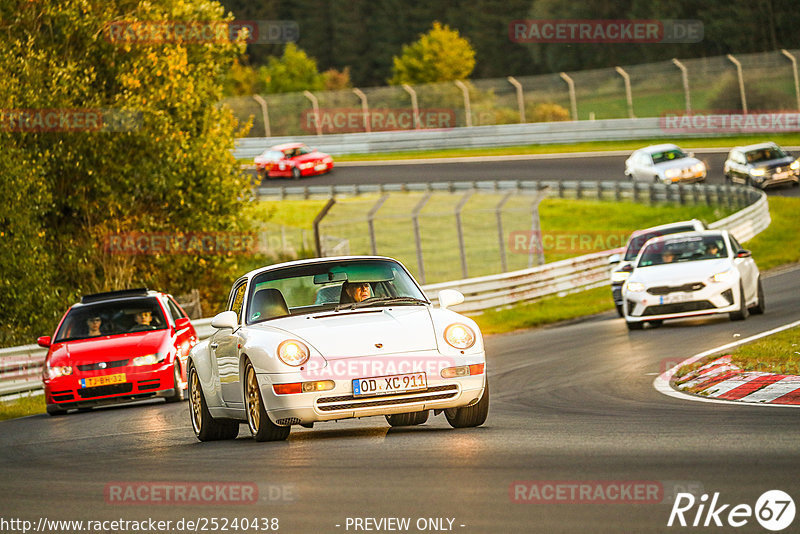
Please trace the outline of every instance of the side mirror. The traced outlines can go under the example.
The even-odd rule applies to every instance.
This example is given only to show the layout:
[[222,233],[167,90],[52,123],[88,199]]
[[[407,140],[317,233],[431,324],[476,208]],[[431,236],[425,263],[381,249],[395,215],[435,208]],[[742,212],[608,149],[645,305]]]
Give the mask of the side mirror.
[[618,252],[609,256],[608,261],[609,264],[615,264],[620,262],[621,260],[621,256]]
[[37,344],[41,347],[45,348],[49,348],[51,345],[51,336],[42,336],[37,339]]
[[457,290],[449,289],[445,289],[438,293],[439,306],[443,309],[463,303],[465,299],[463,294]]
[[175,324],[176,330],[180,331],[181,330],[188,328],[191,324],[190,319],[185,317],[180,318],[176,319]]
[[737,252],[736,255],[737,258],[748,258],[752,256],[752,254],[750,250],[742,249]]
[[218,329],[227,328],[234,330],[238,327],[238,320],[237,316],[235,312],[228,310],[230,311],[225,311],[218,314],[213,318],[211,322],[211,326]]

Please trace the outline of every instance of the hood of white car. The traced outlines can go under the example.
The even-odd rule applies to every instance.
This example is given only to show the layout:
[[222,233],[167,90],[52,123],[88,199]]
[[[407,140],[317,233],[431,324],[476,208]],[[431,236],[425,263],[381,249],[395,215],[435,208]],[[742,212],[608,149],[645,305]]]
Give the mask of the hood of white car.
[[666,170],[675,168],[679,169],[683,169],[688,168],[696,164],[701,163],[698,159],[691,157],[682,158],[675,160],[661,162],[657,164],[654,164],[654,167],[661,170]]
[[684,262],[636,268],[628,281],[629,283],[633,281],[644,283],[646,287],[665,285],[672,286],[701,281],[705,282],[712,276],[727,270],[731,267],[731,260],[727,258],[714,259]]
[[344,310],[289,317],[267,321],[264,325],[281,329],[289,334],[307,342],[321,353],[327,360],[437,349],[435,333],[430,314],[426,306],[396,306],[389,308],[366,308],[358,310]]

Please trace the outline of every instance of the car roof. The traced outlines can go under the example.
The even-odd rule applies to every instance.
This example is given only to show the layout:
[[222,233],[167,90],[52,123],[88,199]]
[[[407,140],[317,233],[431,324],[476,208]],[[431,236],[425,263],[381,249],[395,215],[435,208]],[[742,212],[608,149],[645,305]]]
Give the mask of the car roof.
[[728,234],[727,230],[718,229],[715,230],[691,231],[665,235],[654,237],[647,241],[642,248],[643,249],[648,245],[662,241],[694,236],[698,237],[715,236],[723,236]]
[[740,151],[747,152],[754,150],[777,147],[779,146],[773,142],[764,142],[750,145],[734,147],[732,150],[736,150]]
[[665,144],[660,144],[647,146],[637,150],[638,151],[642,151],[650,153],[655,152],[672,149],[679,149],[678,145],[667,143]]
[[681,226],[692,225],[698,224],[703,225],[702,221],[695,219],[690,219],[692,220],[687,220],[673,223],[669,223],[644,229],[634,231],[631,235],[631,238],[644,234],[655,231],[669,229]]
[[112,302],[130,300],[145,297],[154,297],[165,296],[165,294],[159,291],[151,290],[144,288],[135,288],[133,289],[112,291],[99,293],[89,294],[82,296],[81,301],[71,306],[74,308],[86,306],[102,302]]
[[363,260],[387,260],[392,261],[404,266],[399,260],[390,257],[380,256],[365,255],[363,256],[344,256],[328,257],[304,259],[270,265],[253,270],[238,278],[237,282],[243,279],[250,278],[260,273],[290,267],[294,267],[318,263],[324,263],[340,261]]
[[287,143],[272,146],[269,150],[276,150],[281,151],[289,149],[299,148],[300,147],[305,146],[305,143],[297,142]]

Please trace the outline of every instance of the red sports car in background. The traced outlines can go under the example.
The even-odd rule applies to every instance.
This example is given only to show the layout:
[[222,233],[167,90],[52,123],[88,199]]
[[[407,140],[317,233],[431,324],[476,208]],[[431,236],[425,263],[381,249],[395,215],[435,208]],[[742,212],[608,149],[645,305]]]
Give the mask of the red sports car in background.
[[184,400],[186,387],[186,364],[188,353],[197,342],[197,334],[185,312],[170,295],[143,288],[87,295],[69,309],[60,322],[53,337],[44,336],[37,339],[39,345],[49,349],[42,369],[47,413],[51,415],[65,414],[71,408],[86,409],[99,405],[159,396],[168,402]]
[[272,147],[253,159],[259,176],[268,178],[277,177],[291,177],[298,180],[301,176],[310,176],[322,174],[329,172],[334,168],[333,158],[329,155],[310,148],[302,143],[287,143]]

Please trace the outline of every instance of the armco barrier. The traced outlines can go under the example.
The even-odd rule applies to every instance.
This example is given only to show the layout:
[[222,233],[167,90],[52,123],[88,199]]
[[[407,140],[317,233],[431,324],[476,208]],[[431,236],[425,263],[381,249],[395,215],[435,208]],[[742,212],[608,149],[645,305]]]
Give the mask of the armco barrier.
[[[576,291],[604,285],[609,282],[608,257],[619,250],[609,250],[513,272],[423,286],[425,293],[436,303],[439,290],[456,289],[465,294],[465,302],[452,308],[456,311],[471,313],[539,298],[545,296]],[[672,200],[699,194],[699,198],[720,202],[727,197],[731,203],[734,198],[747,198],[748,206],[730,216],[710,224],[711,228],[729,230],[741,242],[747,241],[770,225],[770,218],[766,193],[750,188],[715,186],[696,187],[682,192],[678,189],[661,186],[648,187],[642,184],[641,200]],[[41,385],[42,363],[47,352],[36,344],[0,349],[0,396],[39,389]],[[575,189],[565,187],[564,182],[507,182],[533,191],[547,185],[565,197],[567,191],[580,198],[603,198],[604,193],[613,195],[625,193],[624,197],[635,196],[640,185],[627,183],[620,187],[616,181],[604,188],[603,182],[584,182]],[[192,321],[201,340],[208,337],[213,333],[209,318]],[[343,194],[356,194],[375,191],[361,191],[349,185]],[[302,191],[294,194],[304,195]]]

